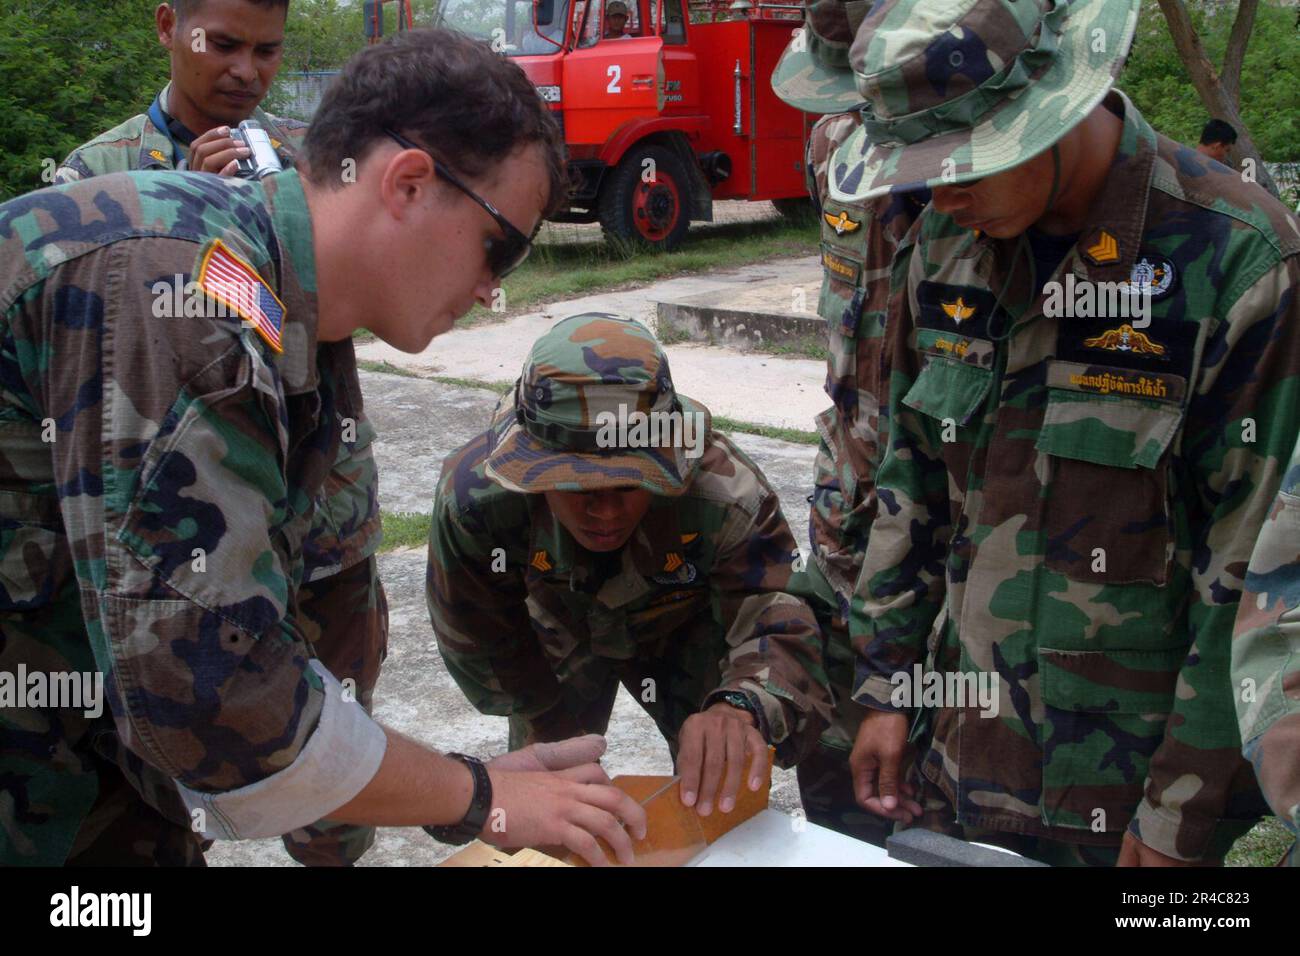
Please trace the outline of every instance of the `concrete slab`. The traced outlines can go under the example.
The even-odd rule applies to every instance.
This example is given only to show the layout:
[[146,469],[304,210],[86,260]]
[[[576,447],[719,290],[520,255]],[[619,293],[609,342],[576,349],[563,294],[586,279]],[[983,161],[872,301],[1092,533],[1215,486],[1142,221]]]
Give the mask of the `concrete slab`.
[[824,345],[826,324],[815,311],[821,283],[821,268],[815,259],[792,263],[779,278],[751,283],[739,288],[715,290],[659,300],[657,308],[658,329],[671,329],[678,335],[687,335],[693,341],[726,346],[742,350],[769,349],[778,345]]
[[[380,473],[380,497],[385,511],[429,513],[443,458],[486,427],[499,396],[493,392],[389,374],[361,372],[366,410],[380,436],[375,451]],[[742,433],[729,433],[729,437],[759,464],[782,500],[782,508],[799,542],[805,546],[815,447]]]
[[[471,707],[450,676],[436,648],[424,603],[425,552],[421,547],[382,554],[379,562],[390,605],[390,650],[376,692],[376,718],[390,727],[441,750],[490,755],[506,750],[506,719],[483,716]],[[483,427],[497,398],[494,392],[393,375],[362,373],[367,409],[380,435],[375,449],[381,473],[381,496],[386,510],[424,512],[430,508],[442,457]],[[612,716],[604,765],[610,774],[668,774],[672,770],[667,748],[653,723],[631,696],[620,690]],[[736,435],[736,442],[761,465],[776,487],[798,538],[805,539],[813,448],[749,435]],[[454,851],[435,842],[418,828],[384,828],[361,865],[431,865]],[[211,865],[294,865],[277,839],[217,844],[207,855]],[[789,814],[800,807],[794,770],[775,770],[770,806]]]
[[[608,292],[552,304],[540,310],[500,322],[490,322],[438,336],[425,351],[411,356],[376,340],[358,344],[358,357],[418,372],[494,382],[514,382],[533,342],[559,319],[583,312],[610,312],[638,319],[657,330],[657,303],[707,293],[738,295],[753,284],[789,283],[788,273],[807,275],[809,266],[818,270],[816,257],[802,257],[702,275],[679,277],[636,289]],[[823,361],[756,354],[742,354],[733,349],[684,342],[666,347],[676,385],[682,392],[704,403],[715,414],[758,424],[812,431],[814,417],[830,403],[823,391],[825,365]],[[815,309],[816,289],[808,300]]]

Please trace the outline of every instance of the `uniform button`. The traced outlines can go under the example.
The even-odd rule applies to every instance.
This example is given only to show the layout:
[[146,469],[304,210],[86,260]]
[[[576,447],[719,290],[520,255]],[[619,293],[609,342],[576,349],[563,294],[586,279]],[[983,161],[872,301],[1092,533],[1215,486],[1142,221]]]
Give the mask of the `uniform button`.
[[949,59],[950,65],[954,68],[960,68],[964,61],[964,54],[959,50],[955,50],[950,53]]

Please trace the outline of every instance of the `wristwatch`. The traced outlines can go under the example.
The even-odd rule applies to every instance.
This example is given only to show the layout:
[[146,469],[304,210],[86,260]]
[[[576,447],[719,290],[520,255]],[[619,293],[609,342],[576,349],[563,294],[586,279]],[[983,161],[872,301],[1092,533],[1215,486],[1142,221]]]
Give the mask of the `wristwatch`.
[[715,694],[714,703],[721,702],[734,708],[743,710],[750,714],[754,719],[755,726],[762,730],[763,722],[755,706],[746,693],[739,691],[726,691]]
[[474,779],[474,790],[467,813],[457,825],[423,826],[424,831],[440,842],[458,846],[467,844],[478,836],[487,820],[492,804],[492,790],[490,778],[484,763],[475,757],[457,753],[447,753],[447,757],[461,761],[470,769]]

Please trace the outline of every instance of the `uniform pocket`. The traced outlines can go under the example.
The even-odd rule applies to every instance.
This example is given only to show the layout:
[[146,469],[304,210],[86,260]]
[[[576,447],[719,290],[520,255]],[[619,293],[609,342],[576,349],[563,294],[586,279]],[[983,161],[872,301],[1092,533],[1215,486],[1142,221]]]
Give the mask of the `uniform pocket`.
[[1050,471],[1046,517],[1046,566],[1076,581],[1104,585],[1137,583],[1166,584],[1173,551],[1169,503],[1168,449],[1182,422],[1182,377],[1173,376],[1144,376],[1129,370],[1053,361],[1048,370],[1048,400],[1035,448],[1047,455]]
[[[236,383],[199,396],[184,391],[167,415],[168,425],[150,444],[141,467],[142,480],[135,489],[117,538],[146,569],[166,582],[175,592],[256,637],[285,617],[288,604],[288,570],[274,544],[297,517],[290,509],[283,469],[283,423],[269,421],[261,389],[247,363],[236,375]],[[111,589],[124,598],[149,594],[153,584],[127,569]]]
[[1045,824],[1107,832],[1122,831],[1141,798],[1150,758],[1163,739],[1168,715],[1172,708],[1176,681],[1187,652],[1182,648],[1173,649],[1084,651],[1039,649],[1039,678],[1045,713],[1041,729],[1043,762],[1041,810]]
[[941,421],[951,421],[959,426],[968,425],[986,401],[993,378],[992,370],[926,353],[923,366],[915,381],[903,399],[903,404]]

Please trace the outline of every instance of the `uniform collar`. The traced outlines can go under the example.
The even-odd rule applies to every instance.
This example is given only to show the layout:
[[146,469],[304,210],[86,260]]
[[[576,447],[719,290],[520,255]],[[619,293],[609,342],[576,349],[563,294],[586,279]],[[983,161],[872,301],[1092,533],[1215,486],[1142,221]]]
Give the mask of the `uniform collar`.
[[[173,169],[173,141],[166,130],[159,129],[146,112],[138,169],[154,168]],[[251,117],[263,126],[271,137],[273,146],[286,157],[291,158],[296,154],[291,139],[275,118],[262,110],[260,106],[255,108]],[[170,95],[173,84],[169,81],[158,95],[158,101],[165,112],[170,115]],[[188,160],[189,146],[176,140],[175,145],[183,157]]]
[[311,216],[297,170],[287,170],[262,181],[279,250],[277,266],[280,280],[280,297],[285,307],[282,337],[284,350],[277,362],[287,394],[312,391],[317,387],[318,375],[316,360],[318,304],[317,299],[317,281]]
[[1120,142],[1101,191],[1093,202],[1090,216],[1080,231],[1075,249],[1066,257],[1065,269],[1073,268],[1076,275],[1095,281],[1127,281],[1137,258],[1143,235],[1156,154],[1156,134],[1127,96],[1119,90],[1111,90],[1104,103],[1123,118]]
[[[684,557],[675,499],[657,497],[620,553],[621,569],[602,583],[594,598],[607,607],[614,608],[624,605],[650,592],[654,577],[672,573],[682,564]],[[584,583],[596,573],[594,556],[580,546],[549,508],[544,495],[529,495],[530,527],[529,564],[533,572],[567,581],[570,589],[576,591],[585,590]]]
[[[167,131],[158,126],[147,111],[144,115],[144,123],[141,138],[140,151],[136,168],[141,169],[174,169],[174,146],[179,149],[183,157],[188,156],[188,147],[183,143],[174,143]],[[170,81],[158,95],[156,100],[166,111],[171,87]]]
[[[1113,89],[1102,102],[1121,116],[1122,126],[1119,143],[1102,187],[1094,200],[1075,246],[1065,256],[1058,270],[1060,275],[1073,271],[1078,277],[1097,282],[1123,282],[1129,279],[1141,245],[1156,155],[1156,133],[1124,93]],[[1025,303],[1030,307],[1020,315],[1025,320],[1038,314],[1044,295],[1041,289],[1028,289],[1030,271],[1017,245],[1023,237],[1002,240],[970,234],[970,239],[954,248],[953,258],[975,260],[974,269],[994,292],[1004,288],[1009,268],[1015,273],[1003,303]]]

